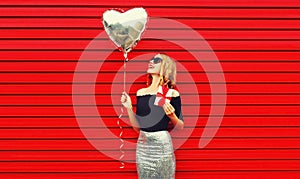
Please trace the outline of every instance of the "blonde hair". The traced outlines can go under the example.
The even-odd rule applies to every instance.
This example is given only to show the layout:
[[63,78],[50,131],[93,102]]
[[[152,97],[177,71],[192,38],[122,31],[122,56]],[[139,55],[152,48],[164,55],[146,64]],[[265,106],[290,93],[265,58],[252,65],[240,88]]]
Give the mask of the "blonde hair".
[[[169,88],[174,89],[176,86],[176,65],[175,61],[171,59],[168,55],[160,53],[159,55],[163,58],[162,59],[160,73],[161,80],[159,85],[166,86]],[[148,74],[147,83],[148,87],[150,85],[152,81],[152,77],[151,74]]]

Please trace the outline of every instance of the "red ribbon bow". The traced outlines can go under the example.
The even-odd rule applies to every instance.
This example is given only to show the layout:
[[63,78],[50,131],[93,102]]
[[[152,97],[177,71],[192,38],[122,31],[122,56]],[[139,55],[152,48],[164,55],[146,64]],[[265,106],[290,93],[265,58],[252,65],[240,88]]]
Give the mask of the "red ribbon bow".
[[155,102],[154,104],[159,106],[163,106],[166,102],[170,102],[171,98],[172,98],[170,94],[168,94],[168,93],[170,89],[164,86],[159,86],[159,89],[156,96]]

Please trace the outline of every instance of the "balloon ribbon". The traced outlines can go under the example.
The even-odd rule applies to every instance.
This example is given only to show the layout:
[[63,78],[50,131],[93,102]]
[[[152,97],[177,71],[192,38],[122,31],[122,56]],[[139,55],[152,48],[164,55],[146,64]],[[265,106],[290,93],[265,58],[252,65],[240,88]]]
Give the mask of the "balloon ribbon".
[[[121,109],[121,113],[118,118],[117,123],[120,129],[120,133],[119,136],[121,143],[120,147],[119,147],[121,154],[119,158],[119,160],[121,164],[120,168],[125,168],[125,163],[121,160],[124,158],[125,154],[125,153],[123,149],[124,145],[124,140],[122,138],[123,133],[123,129],[120,123],[120,119],[121,119],[124,113],[124,110],[122,106]],[[124,79],[123,80],[123,90],[125,93],[126,89],[126,62],[128,61],[127,54],[128,53],[124,52],[124,60],[123,69],[124,67],[123,75]]]

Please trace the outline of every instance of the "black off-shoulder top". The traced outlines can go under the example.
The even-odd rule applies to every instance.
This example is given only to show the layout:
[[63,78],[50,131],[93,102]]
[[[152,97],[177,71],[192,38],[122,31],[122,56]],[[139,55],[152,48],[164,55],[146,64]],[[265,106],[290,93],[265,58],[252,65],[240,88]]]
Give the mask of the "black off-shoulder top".
[[[147,94],[146,95],[140,96],[136,96],[137,101],[136,108],[136,118],[138,123],[140,127],[140,130],[148,132],[153,132],[167,130],[169,121],[170,121],[169,117],[166,115],[162,107],[154,105],[154,103],[156,96],[157,95]],[[183,118],[181,110],[181,100],[180,96],[176,96],[178,97],[172,97],[170,103],[174,108],[175,109],[175,113],[179,119],[183,121]]]

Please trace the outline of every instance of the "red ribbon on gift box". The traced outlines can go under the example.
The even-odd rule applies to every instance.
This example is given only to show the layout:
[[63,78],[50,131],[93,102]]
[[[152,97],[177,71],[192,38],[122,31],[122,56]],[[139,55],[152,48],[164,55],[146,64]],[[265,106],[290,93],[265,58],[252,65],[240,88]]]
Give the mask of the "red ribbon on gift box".
[[164,86],[159,86],[159,89],[156,96],[155,102],[154,104],[162,107],[166,102],[170,102],[170,101],[172,97],[169,93],[168,93],[170,89]]

